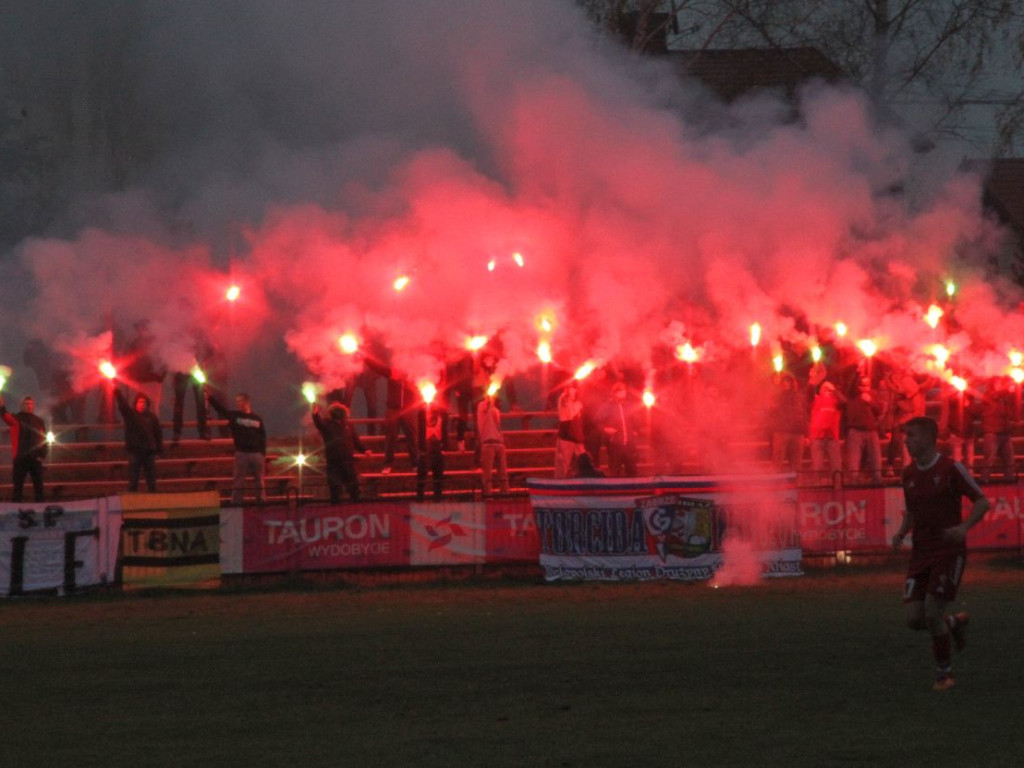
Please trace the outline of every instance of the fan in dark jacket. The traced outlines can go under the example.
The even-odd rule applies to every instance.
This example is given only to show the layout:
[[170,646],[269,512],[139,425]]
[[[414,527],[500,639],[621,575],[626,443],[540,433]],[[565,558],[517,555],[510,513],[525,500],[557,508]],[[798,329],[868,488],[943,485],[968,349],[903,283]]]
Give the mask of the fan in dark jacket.
[[20,503],[23,499],[23,490],[26,477],[31,476],[33,484],[35,502],[40,502],[44,499],[42,462],[48,452],[45,422],[34,413],[34,399],[26,396],[22,402],[22,410],[13,415],[7,412],[4,399],[0,395],[0,416],[9,427],[13,453],[12,466],[13,493],[12,501]]
[[417,472],[416,497],[418,501],[422,501],[425,495],[427,472],[431,472],[433,487],[433,500],[438,501],[442,500],[445,465],[443,452],[448,450],[448,415],[445,406],[427,402],[420,410],[417,419],[417,427],[419,447]]
[[362,443],[349,418],[349,409],[341,403],[333,402],[327,407],[328,419],[321,418],[318,404],[312,404],[312,421],[323,438],[326,463],[326,472],[331,504],[340,503],[342,485],[346,488],[352,501],[359,501],[360,495],[355,456],[356,452],[369,453]]
[[128,454],[129,491],[138,491],[140,473],[145,475],[148,492],[156,492],[156,457],[163,452],[162,428],[158,418],[150,409],[150,399],[145,395],[140,393],[135,397],[134,407],[130,407],[121,391],[115,388],[115,398],[125,426],[125,448]]

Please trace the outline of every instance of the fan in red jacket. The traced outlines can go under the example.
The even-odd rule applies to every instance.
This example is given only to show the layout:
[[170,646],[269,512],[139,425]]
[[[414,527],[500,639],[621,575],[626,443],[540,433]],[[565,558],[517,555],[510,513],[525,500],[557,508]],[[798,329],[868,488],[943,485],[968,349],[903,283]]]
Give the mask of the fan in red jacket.
[[47,454],[46,428],[43,420],[34,413],[34,399],[28,396],[23,399],[21,412],[12,415],[6,410],[4,398],[0,395],[0,417],[9,425],[13,455],[13,486],[12,501],[20,503],[23,499],[23,490],[26,477],[31,476],[33,484],[35,502],[42,502],[44,497],[42,463]]

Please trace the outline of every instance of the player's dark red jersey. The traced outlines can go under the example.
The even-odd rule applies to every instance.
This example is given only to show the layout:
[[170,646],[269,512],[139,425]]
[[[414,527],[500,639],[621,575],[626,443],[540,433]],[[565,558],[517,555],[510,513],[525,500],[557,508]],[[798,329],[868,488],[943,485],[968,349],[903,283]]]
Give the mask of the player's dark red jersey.
[[942,534],[943,530],[962,523],[962,500],[965,496],[974,502],[984,494],[963,464],[941,454],[937,454],[935,460],[923,469],[914,461],[903,471],[902,479],[907,510],[913,517],[913,551],[915,555],[928,554],[960,549],[964,545],[952,544],[944,540]]

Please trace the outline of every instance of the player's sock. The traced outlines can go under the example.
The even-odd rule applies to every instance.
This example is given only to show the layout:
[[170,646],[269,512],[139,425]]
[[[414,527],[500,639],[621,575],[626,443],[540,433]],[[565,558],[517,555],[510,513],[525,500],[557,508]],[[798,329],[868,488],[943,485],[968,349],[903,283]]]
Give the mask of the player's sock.
[[954,647],[958,652],[962,652],[965,648],[966,644],[966,629],[969,622],[969,615],[965,612],[960,612],[955,614],[946,616],[946,622],[951,632]]
[[937,667],[941,675],[944,670],[948,675],[951,664],[952,646],[950,633],[946,632],[941,635],[932,635],[933,652]]

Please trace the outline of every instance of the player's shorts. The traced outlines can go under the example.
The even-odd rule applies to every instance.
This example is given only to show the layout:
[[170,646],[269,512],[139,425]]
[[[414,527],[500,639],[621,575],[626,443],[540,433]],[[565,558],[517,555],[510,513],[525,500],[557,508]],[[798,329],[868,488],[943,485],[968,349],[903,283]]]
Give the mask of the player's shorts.
[[955,600],[963,573],[966,557],[966,550],[961,549],[948,552],[941,552],[926,556],[912,556],[904,588],[903,603],[925,601],[926,595],[931,595],[937,599],[949,602]]

